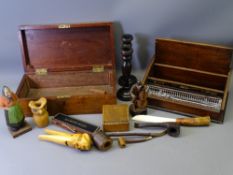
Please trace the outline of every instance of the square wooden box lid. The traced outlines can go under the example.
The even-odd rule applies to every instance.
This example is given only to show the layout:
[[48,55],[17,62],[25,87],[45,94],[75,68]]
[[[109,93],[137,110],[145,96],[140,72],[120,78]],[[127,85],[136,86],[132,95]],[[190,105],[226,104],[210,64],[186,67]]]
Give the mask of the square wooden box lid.
[[232,48],[228,47],[198,43],[184,41],[164,38],[159,38],[154,42],[156,42],[155,47],[156,56],[155,63],[160,64],[164,64],[173,66],[177,66],[179,68],[185,68],[202,71],[203,73],[207,72],[226,75],[229,73],[232,54]]
[[115,125],[124,124],[128,125],[129,123],[129,112],[128,105],[126,104],[119,104],[117,105],[103,105],[103,121],[104,125]]
[[114,41],[113,26],[111,22],[106,22],[104,23],[95,23],[73,24],[47,25],[26,25],[20,26],[19,31],[19,36],[22,52],[23,63],[25,72],[31,73],[41,69],[45,69],[49,72],[58,71],[70,71],[89,70],[96,69],[97,72],[99,67],[101,69],[106,68],[111,69],[115,69],[115,54]]

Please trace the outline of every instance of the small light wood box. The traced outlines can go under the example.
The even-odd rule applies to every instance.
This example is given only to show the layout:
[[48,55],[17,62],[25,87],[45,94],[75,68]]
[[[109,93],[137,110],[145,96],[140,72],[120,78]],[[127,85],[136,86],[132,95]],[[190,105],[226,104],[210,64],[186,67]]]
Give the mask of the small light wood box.
[[128,105],[124,104],[120,104],[116,105],[104,105],[103,108],[103,130],[106,132],[126,131],[129,131],[129,110]]
[[28,106],[28,102],[39,98],[43,96],[48,99],[48,111],[51,116],[59,112],[67,114],[102,113],[102,105],[107,104],[116,104],[115,71],[115,56],[113,23],[109,22],[104,23],[69,24],[53,25],[29,25],[19,27],[19,36],[22,53],[22,59],[25,73],[17,90],[17,94],[24,112],[25,116],[31,116],[31,112]]
[[202,94],[203,95],[210,95],[215,97],[219,97],[222,99],[221,108],[219,112],[212,111],[210,110],[186,103],[178,102],[168,99],[161,99],[150,96],[148,96],[148,107],[156,108],[192,116],[199,115],[201,116],[210,115],[212,121],[219,122],[223,122],[227,101],[231,71],[230,67],[232,54],[232,48],[221,46],[175,40],[169,39],[161,38],[156,40],[155,55],[145,74],[143,82],[146,85],[162,85],[166,87],[174,88],[183,91],[188,91]]

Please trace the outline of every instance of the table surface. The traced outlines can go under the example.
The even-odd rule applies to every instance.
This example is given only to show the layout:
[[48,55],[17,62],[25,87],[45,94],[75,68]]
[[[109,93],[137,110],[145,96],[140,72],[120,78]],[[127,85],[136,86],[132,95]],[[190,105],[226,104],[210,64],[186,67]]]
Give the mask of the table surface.
[[[233,171],[233,135],[233,120],[232,116],[233,110],[232,106],[233,100],[233,95],[230,90],[224,124],[217,124],[211,123],[210,127],[182,127],[180,137],[174,138],[168,135],[145,142],[136,144],[130,144],[124,149],[120,149],[115,141],[113,147],[109,150],[105,152],[101,152],[94,148],[88,152],[84,152],[63,146],[38,140],[38,135],[43,134],[43,129],[36,128],[31,117],[26,120],[32,125],[33,130],[15,139],[12,138],[5,123],[4,111],[0,111],[0,173],[6,175],[22,175],[31,174],[35,175],[48,174],[54,174],[58,175],[69,174],[88,175],[99,174],[103,175],[111,174],[116,175],[125,174],[168,175],[166,174],[188,175],[205,175],[209,174],[214,175],[231,175]],[[3,72],[0,76],[0,85],[7,85],[14,90],[16,89],[22,76],[20,73],[15,73]],[[78,118],[97,125],[102,125],[102,118],[101,114],[93,114],[89,115],[76,115],[72,117]],[[148,114],[174,118],[179,117],[184,117],[179,115],[162,111],[149,109]],[[65,131],[60,128],[49,124],[48,128],[63,131]],[[139,131],[132,127],[130,131]]]

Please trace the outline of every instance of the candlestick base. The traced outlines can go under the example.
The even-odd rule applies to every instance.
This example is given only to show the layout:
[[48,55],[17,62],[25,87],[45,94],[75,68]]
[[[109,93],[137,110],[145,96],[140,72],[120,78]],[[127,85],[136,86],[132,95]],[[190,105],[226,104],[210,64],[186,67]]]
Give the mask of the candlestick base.
[[121,86],[125,87],[126,86],[130,86],[130,87],[137,82],[137,78],[133,75],[130,75],[130,77],[126,79],[125,76],[121,76],[118,81],[118,84]]
[[119,100],[124,101],[130,101],[131,100],[130,89],[131,88],[127,88],[124,87],[120,88],[117,92],[117,96]]

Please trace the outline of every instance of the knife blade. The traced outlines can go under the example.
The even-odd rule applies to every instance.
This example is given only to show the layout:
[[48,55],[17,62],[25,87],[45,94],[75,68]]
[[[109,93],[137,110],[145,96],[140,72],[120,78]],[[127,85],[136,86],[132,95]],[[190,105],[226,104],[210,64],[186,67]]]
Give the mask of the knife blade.
[[168,118],[156,116],[148,115],[137,115],[133,117],[132,120],[140,122],[153,123],[166,123],[171,122],[176,123],[180,125],[187,126],[208,126],[210,123],[210,116],[205,116],[201,117],[199,116],[191,118],[175,118],[177,119],[172,118]]

